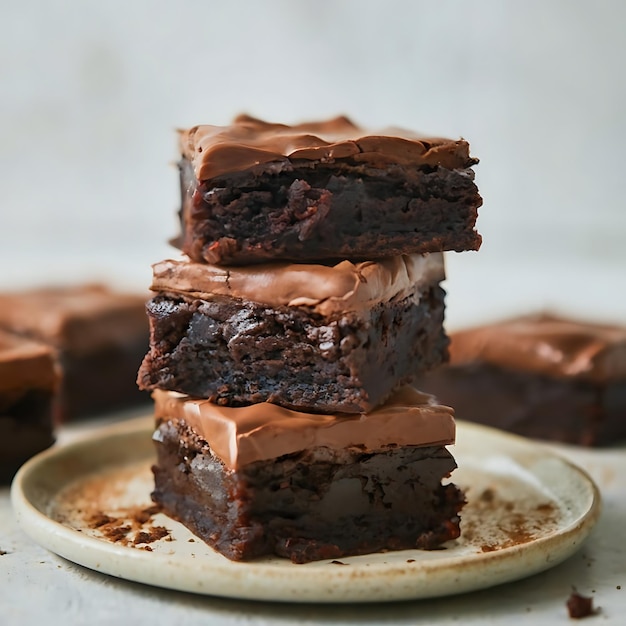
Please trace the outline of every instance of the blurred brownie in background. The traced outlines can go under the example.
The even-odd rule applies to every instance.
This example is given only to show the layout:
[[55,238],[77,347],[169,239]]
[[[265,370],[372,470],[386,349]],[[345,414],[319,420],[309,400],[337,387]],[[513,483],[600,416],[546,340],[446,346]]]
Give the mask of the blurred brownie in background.
[[54,394],[58,386],[59,376],[54,352],[50,347],[0,330],[0,483],[8,482],[20,465],[33,455],[50,446],[54,442],[52,412]]
[[55,349],[62,371],[62,381],[55,409],[55,419],[60,422],[70,419],[92,415],[123,408],[149,401],[147,394],[139,391],[135,384],[136,372],[148,347],[148,324],[145,312],[145,297],[141,295],[119,293],[101,285],[81,285],[68,287],[46,288],[0,294],[0,327],[13,333],[45,343]]
[[588,446],[599,446],[626,440],[626,327],[591,323],[567,319],[547,314],[536,314],[451,333],[450,363],[426,375],[417,383],[420,389],[435,394],[440,402],[454,407],[457,418],[478,422],[530,437]]

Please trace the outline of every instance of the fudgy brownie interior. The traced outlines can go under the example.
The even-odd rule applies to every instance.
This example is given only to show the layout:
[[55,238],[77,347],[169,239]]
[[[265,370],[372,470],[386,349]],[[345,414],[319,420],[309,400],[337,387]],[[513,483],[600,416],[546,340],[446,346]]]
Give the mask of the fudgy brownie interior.
[[342,259],[372,259],[410,253],[423,253],[447,250],[461,251],[478,249],[482,240],[474,228],[481,200],[470,169],[449,169],[424,165],[420,167],[389,164],[383,169],[365,164],[354,164],[344,161],[329,164],[307,161],[269,163],[207,181],[197,181],[190,161],[183,158],[180,163],[182,199],[181,218],[181,239],[174,241],[194,260],[222,264],[245,264],[281,259],[303,262]]
[[351,313],[329,319],[308,311],[302,307],[270,307],[250,302],[245,303],[231,298],[216,298],[211,301],[160,295],[152,299],[147,306],[152,331],[151,348],[140,369],[138,381],[142,388],[171,390],[229,405],[238,405],[267,401],[290,407],[312,408],[318,412],[341,412],[356,413],[369,410],[384,400],[393,389],[446,359],[448,339],[443,330],[444,292],[437,285],[421,295],[375,306],[364,315]]

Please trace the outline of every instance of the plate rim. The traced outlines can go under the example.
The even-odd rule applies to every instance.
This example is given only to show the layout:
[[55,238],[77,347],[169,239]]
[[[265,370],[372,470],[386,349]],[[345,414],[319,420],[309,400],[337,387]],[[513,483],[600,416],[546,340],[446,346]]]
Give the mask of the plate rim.
[[[33,540],[52,552],[80,565],[104,574],[153,586],[206,595],[264,601],[336,603],[353,602],[378,602],[442,597],[483,589],[527,577],[555,566],[574,554],[580,547],[598,521],[601,511],[601,494],[597,485],[585,470],[542,443],[483,425],[457,420],[457,430],[482,432],[484,436],[502,440],[535,456],[555,458],[589,488],[589,506],[576,518],[554,532],[528,542],[474,555],[456,555],[423,561],[407,562],[407,558],[393,560],[393,555],[410,555],[413,551],[390,552],[392,560],[333,568],[331,577],[324,561],[301,565],[282,561],[278,564],[270,561],[234,562],[218,555],[224,562],[195,560],[193,569],[199,571],[199,578],[212,574],[192,587],[171,577],[168,581],[152,574],[158,567],[149,568],[142,573],[141,564],[170,561],[167,567],[172,571],[189,566],[179,563],[172,566],[170,555],[148,552],[114,544],[107,540],[85,535],[48,516],[29,500],[26,490],[29,482],[46,464],[64,456],[80,453],[81,448],[96,444],[103,445],[121,437],[151,435],[153,417],[146,415],[99,428],[62,445],[56,445],[40,453],[25,463],[18,471],[11,486],[11,502],[19,525]],[[472,572],[478,568],[499,569],[521,552],[538,554],[532,566],[521,570],[501,571],[502,576],[496,583],[484,584],[474,578]],[[239,578],[243,569],[258,577],[268,577],[273,587],[254,591],[230,583],[222,584],[216,578]],[[457,587],[445,590],[429,584],[428,577],[441,570],[450,569],[457,563],[461,567],[457,576],[447,575]],[[392,589],[385,589],[385,584],[377,584],[381,576],[396,576],[402,580]],[[294,568],[306,572],[303,585],[291,580]],[[290,584],[278,590],[274,588],[275,577]],[[105,465],[94,468],[93,472],[105,469]],[[338,584],[342,585],[339,595],[335,593]],[[316,592],[310,588],[315,585],[321,585]],[[119,560],[128,565],[120,568]],[[537,451],[530,450],[537,443]],[[68,486],[68,481],[58,489]],[[552,551],[546,552],[546,544]]]

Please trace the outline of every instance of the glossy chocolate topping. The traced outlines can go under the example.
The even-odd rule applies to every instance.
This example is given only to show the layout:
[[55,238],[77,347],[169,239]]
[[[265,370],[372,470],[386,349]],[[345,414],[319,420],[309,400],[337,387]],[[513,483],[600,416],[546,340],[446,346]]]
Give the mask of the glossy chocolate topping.
[[208,443],[214,453],[229,468],[236,469],[256,461],[272,459],[288,454],[318,447],[325,447],[337,450],[353,447],[372,452],[395,446],[426,446],[452,444],[455,439],[455,426],[452,409],[435,403],[435,398],[405,386],[383,405],[370,413],[357,415],[333,415],[301,413],[268,403],[260,403],[242,407],[224,407],[202,399],[192,399],[177,393],[157,390],[153,393],[156,421],[183,420]]
[[386,165],[390,163],[441,166],[449,169],[466,168],[476,163],[476,159],[469,157],[469,144],[465,141],[440,138],[430,138],[399,129],[392,129],[377,133],[368,133],[354,124],[347,117],[339,117],[326,121],[305,123],[292,126],[268,123],[245,115],[239,115],[229,127],[202,125],[180,131],[180,148],[183,156],[192,162],[197,180],[207,180],[226,173],[238,172],[263,163],[302,159],[325,161],[348,159],[354,162]]
[[36,289],[18,292],[0,294],[0,327],[65,349],[81,352],[112,344],[123,344],[130,334],[137,334],[147,328],[144,304],[147,297],[137,295],[116,293],[101,285],[82,285],[80,286]]
[[217,296],[224,296],[266,304],[273,307],[286,306],[306,306],[323,315],[368,309],[378,303],[406,297],[445,278],[443,255],[439,252],[425,255],[410,255],[387,258],[376,262],[353,263],[345,260],[334,266],[305,264],[279,263],[229,268],[187,261],[167,260],[154,264],[152,290],[207,299]]
[[626,327],[595,324],[565,319],[547,314],[539,314],[507,320],[496,324],[461,331],[451,334],[450,359],[452,364],[465,364],[477,361],[483,361],[507,368],[534,372],[554,377],[576,378],[600,382],[626,378]]
[[20,392],[30,389],[37,389],[47,391],[53,391],[58,382],[58,377],[53,350],[49,347],[5,332],[0,329],[0,392]]

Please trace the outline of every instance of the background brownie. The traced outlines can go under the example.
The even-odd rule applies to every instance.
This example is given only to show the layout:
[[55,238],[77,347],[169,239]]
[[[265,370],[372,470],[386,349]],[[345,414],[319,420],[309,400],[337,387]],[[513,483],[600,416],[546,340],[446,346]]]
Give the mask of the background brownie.
[[363,412],[381,403],[397,386],[447,359],[447,338],[443,330],[444,292],[438,285],[444,274],[441,254],[427,256],[397,257],[376,263],[356,264],[345,262],[334,267],[314,265],[277,265],[227,270],[202,264],[168,261],[156,265],[153,289],[161,292],[146,305],[151,325],[150,350],[140,369],[138,381],[142,388],[172,390],[230,405],[267,401],[286,406],[312,408],[320,412]]
[[478,161],[470,156],[467,141],[419,137],[399,131],[370,136],[345,118],[293,126],[271,124],[242,115],[230,127],[198,126],[181,133],[181,236],[174,243],[194,260],[220,264],[247,264],[281,259],[301,262],[344,259],[373,259],[402,254],[479,249],[481,238],[474,229],[478,208],[481,204],[471,167]]
[[440,483],[457,465],[443,445],[454,441],[454,424],[451,409],[435,405],[429,397],[407,389],[403,396],[369,414],[352,417],[298,413],[265,403],[237,409],[217,406],[205,400],[195,400],[164,392],[155,392],[157,424],[154,500],[206,542],[232,560],[246,560],[272,553],[300,562],[374,552],[385,549],[434,548],[459,535],[459,511],[465,499],[454,485]]
[[53,443],[52,404],[54,394],[58,386],[58,376],[53,351],[49,347],[5,332],[0,329],[0,482],[5,482],[11,479],[17,468],[29,458],[49,446]]
[[135,387],[136,372],[148,345],[148,325],[145,316],[145,296],[115,293],[102,285],[84,285],[71,287],[38,289],[27,291],[0,294],[0,327],[30,338],[47,343],[56,350],[63,372],[62,382],[56,410],[56,417],[61,420],[113,410],[150,400]]
[[458,418],[484,423],[526,436],[590,446],[611,444],[626,439],[626,328],[581,322],[543,314],[507,320],[496,324],[451,333],[450,364],[424,376],[419,382],[421,388],[436,395],[441,402],[454,406]]

